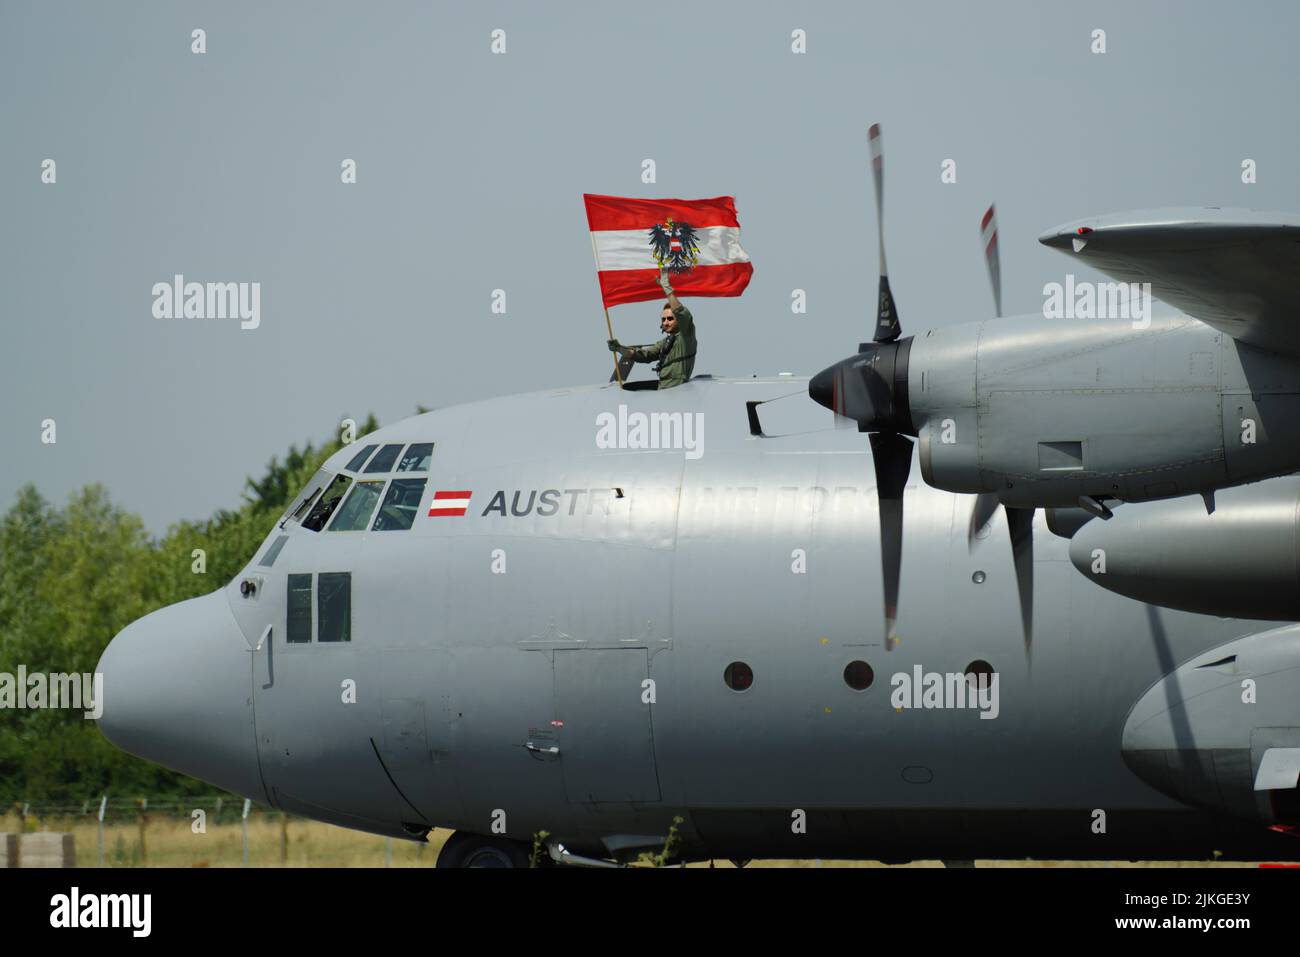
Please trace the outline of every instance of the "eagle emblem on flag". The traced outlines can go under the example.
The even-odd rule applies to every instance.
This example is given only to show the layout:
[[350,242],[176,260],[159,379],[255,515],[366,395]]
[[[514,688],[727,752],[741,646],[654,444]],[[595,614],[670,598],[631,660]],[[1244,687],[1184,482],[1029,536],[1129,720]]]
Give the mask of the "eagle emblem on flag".
[[653,256],[660,268],[673,273],[685,273],[698,264],[699,252],[695,229],[690,224],[669,218],[663,223],[654,225],[649,232],[649,242]]

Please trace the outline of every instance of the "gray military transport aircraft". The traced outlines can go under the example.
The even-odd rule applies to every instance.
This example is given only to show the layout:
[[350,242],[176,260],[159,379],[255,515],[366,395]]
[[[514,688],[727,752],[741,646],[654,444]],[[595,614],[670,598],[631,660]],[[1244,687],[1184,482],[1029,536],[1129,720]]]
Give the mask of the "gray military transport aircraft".
[[[103,732],[122,749],[291,813],[379,834],[422,840],[435,825],[453,829],[438,866],[522,866],[539,831],[554,862],[610,866],[660,846],[679,817],[678,858],[1297,859],[1300,795],[1300,625],[1300,571],[1300,453],[1300,328],[1295,325],[1300,219],[1235,210],[1148,212],[1069,224],[1040,238],[1121,281],[1145,281],[1171,309],[1147,321],[998,317],[903,338],[882,258],[876,338],[815,377],[697,378],[663,393],[636,383],[559,389],[438,410],[384,428],[332,456],[276,525],[252,561],[225,589],[151,613],[118,634],[103,654]],[[871,135],[878,213],[884,180],[878,128]],[[997,303],[996,233],[985,231]]]

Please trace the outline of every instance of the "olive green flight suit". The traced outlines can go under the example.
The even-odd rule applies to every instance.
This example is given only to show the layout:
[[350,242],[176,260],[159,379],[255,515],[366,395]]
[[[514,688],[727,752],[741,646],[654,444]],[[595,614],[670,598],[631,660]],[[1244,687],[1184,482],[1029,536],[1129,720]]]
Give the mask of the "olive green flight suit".
[[692,314],[683,304],[673,310],[678,322],[677,333],[668,336],[653,345],[633,349],[634,360],[640,362],[658,361],[657,371],[659,378],[658,388],[662,390],[683,384],[689,379],[693,371],[697,349],[697,341]]

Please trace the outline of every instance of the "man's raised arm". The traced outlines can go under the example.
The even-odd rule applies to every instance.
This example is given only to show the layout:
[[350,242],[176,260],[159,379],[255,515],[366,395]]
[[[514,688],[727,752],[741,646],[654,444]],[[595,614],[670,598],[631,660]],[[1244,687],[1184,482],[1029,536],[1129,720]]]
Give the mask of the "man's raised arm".
[[675,314],[683,307],[670,284],[666,270],[661,269],[658,278],[658,282],[665,294],[670,307]]
[[689,309],[684,306],[676,296],[669,282],[666,271],[661,270],[659,277],[659,284],[665,293],[669,305],[678,321],[677,333],[690,337],[694,335],[693,317]]

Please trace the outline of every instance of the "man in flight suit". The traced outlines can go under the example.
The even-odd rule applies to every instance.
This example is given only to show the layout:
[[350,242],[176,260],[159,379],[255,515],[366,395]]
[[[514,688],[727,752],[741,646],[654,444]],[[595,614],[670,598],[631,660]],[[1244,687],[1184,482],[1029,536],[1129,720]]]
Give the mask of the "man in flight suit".
[[659,379],[658,388],[662,390],[680,385],[689,379],[693,370],[697,348],[697,342],[692,314],[674,294],[666,272],[661,270],[658,282],[667,297],[661,317],[661,330],[666,334],[664,339],[652,345],[636,347],[624,346],[616,339],[607,340],[610,350],[636,362],[657,361],[656,369]]

